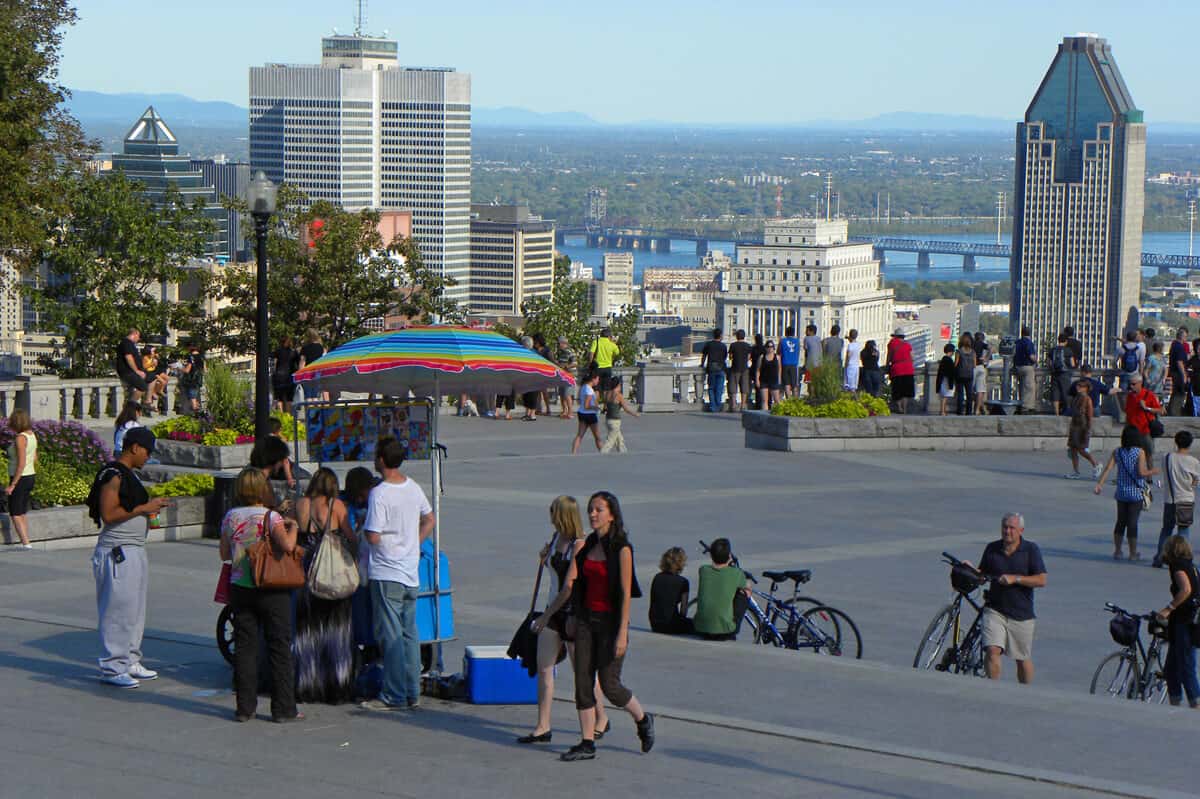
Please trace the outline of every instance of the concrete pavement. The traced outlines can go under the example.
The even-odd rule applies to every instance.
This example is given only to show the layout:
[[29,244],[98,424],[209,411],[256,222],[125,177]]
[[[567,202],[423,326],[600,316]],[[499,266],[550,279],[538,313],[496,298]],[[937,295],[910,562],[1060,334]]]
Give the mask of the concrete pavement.
[[[182,796],[206,794],[323,796],[338,788],[379,795],[507,796],[582,784],[582,795],[653,789],[662,795],[938,796],[1191,795],[1194,712],[1095,699],[1085,693],[1093,668],[1114,647],[1107,633],[1106,599],[1145,612],[1166,598],[1165,573],[1109,559],[1113,501],[1091,495],[1088,484],[1061,480],[1067,458],[1056,454],[831,453],[811,455],[745,451],[737,417],[694,414],[629,419],[623,427],[633,452],[626,456],[566,455],[575,424],[546,419],[531,423],[444,419],[443,440],[450,448],[442,515],[443,545],[451,557],[459,639],[446,647],[447,668],[457,670],[464,644],[505,644],[529,601],[535,552],[548,535],[547,506],[559,492],[584,498],[602,487],[621,497],[645,587],[664,548],[681,545],[691,554],[690,577],[702,561],[695,540],[729,536],[747,569],[806,566],[815,570],[809,592],[853,615],[864,635],[864,661],[852,662],[759,647],[665,638],[646,631],[646,601],[637,602],[626,680],[646,705],[662,714],[659,745],[650,756],[639,755],[629,721],[617,718],[596,763],[570,766],[509,743],[532,724],[532,708],[488,708],[436,702],[415,718],[369,718],[347,708],[309,707],[305,726],[232,725],[227,671],[212,642],[217,607],[210,602],[218,558],[212,541],[153,545],[147,658],[165,677],[132,691],[115,693],[94,681],[94,598],[86,550],[0,555],[0,698],[6,710],[0,725],[0,795],[107,796],[154,788]],[[1015,686],[1011,667],[1003,684],[909,669],[920,632],[950,593],[941,550],[976,559],[1010,507],[1026,514],[1028,535],[1045,549],[1051,584],[1038,594],[1037,685]],[[555,707],[555,753],[575,740],[573,708],[565,701]],[[428,487],[428,464],[414,462],[410,473]],[[557,694],[569,698],[572,681],[562,668]],[[1142,535],[1152,548],[1157,528]]]

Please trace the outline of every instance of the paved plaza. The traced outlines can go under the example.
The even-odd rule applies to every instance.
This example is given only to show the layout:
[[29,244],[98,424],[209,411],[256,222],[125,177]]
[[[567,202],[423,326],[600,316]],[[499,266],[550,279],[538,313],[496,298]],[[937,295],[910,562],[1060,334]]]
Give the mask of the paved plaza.
[[[647,589],[662,550],[677,544],[689,551],[688,577],[704,562],[696,540],[728,536],[746,568],[805,567],[815,572],[807,592],[849,612],[863,632],[864,659],[851,661],[750,645],[667,638],[648,632],[646,599],[635,603],[626,682],[660,719],[653,753],[640,755],[629,718],[617,716],[593,763],[560,764],[555,756],[578,738],[567,670],[560,668],[552,747],[530,750],[511,741],[532,728],[533,707],[483,707],[430,700],[418,715],[380,718],[348,707],[306,706],[303,725],[233,724],[229,672],[214,646],[216,547],[212,540],[152,545],[146,659],[163,677],[129,692],[110,689],[97,682],[94,592],[87,548],[0,555],[0,798],[79,796],[476,796],[577,795],[894,797],[1193,796],[1195,735],[1200,713],[1098,699],[1086,693],[1093,669],[1114,646],[1107,632],[1106,600],[1143,613],[1167,601],[1166,572],[1111,560],[1112,490],[1096,498],[1088,481],[1065,481],[1066,453],[778,453],[744,449],[740,421],[734,415],[676,414],[625,420],[629,455],[567,454],[575,423],[546,418],[533,423],[444,418],[442,440],[448,447],[441,529],[453,576],[457,640],[445,647],[447,669],[458,670],[465,644],[506,644],[529,602],[537,550],[550,534],[546,508],[555,495],[610,490],[620,497],[636,551],[639,577]],[[942,550],[976,560],[1010,508],[1026,515],[1027,537],[1043,546],[1050,585],[1037,593],[1036,686],[1019,687],[1010,661],[1002,684],[910,669],[915,647],[928,621],[951,596]],[[1157,506],[1142,526],[1143,553],[1152,554],[1161,511]],[[412,463],[409,473],[429,488],[428,463]]]

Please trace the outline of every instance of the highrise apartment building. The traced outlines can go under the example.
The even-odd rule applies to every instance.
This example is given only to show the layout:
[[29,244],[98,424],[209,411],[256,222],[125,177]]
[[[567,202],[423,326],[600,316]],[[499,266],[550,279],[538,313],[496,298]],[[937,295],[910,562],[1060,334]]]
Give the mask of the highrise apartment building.
[[790,327],[796,328],[798,336],[808,324],[815,324],[823,337],[835,323],[841,326],[843,334],[856,328],[860,342],[874,338],[882,347],[891,332],[894,318],[892,289],[880,288],[880,265],[870,244],[848,243],[848,222],[844,219],[793,218],[768,221],[764,228],[763,243],[737,247],[733,266],[723,274],[716,301],[716,325],[728,331],[744,329],[750,337],[757,333],[776,340]]
[[[219,204],[226,198],[242,198],[250,182],[251,170],[249,163],[228,161],[223,158],[191,160],[191,166],[202,173],[205,184],[213,187]],[[226,210],[228,237],[228,246],[223,254],[227,261],[244,261],[250,258],[252,226],[248,224],[243,227],[241,217],[236,210]]]
[[1012,330],[1028,324],[1038,344],[1056,337],[1065,325],[1072,325],[1083,345],[1085,360],[1096,364],[1113,349],[1113,338],[1136,325],[1140,289],[1146,129],[1105,40],[1089,33],[1064,38],[1022,121],[1017,126],[1012,273]]
[[471,76],[451,69],[412,68],[399,66],[397,42],[383,38],[339,35],[323,38],[320,65],[268,65],[250,68],[250,156],[253,169],[263,169],[271,180],[297,185],[313,200],[326,200],[350,210],[399,208],[413,211],[413,232],[426,264],[458,284],[447,289],[447,296],[465,304],[469,298],[471,135]]
[[614,253],[605,253],[603,257],[603,278],[606,294],[606,307],[610,313],[619,313],[622,306],[632,304],[634,300],[633,288],[634,284],[634,255],[630,252],[618,252]]
[[554,271],[554,222],[531,214],[527,206],[479,204],[471,206],[471,287],[469,307],[473,315],[516,317],[521,314],[521,304],[528,299],[552,296]]

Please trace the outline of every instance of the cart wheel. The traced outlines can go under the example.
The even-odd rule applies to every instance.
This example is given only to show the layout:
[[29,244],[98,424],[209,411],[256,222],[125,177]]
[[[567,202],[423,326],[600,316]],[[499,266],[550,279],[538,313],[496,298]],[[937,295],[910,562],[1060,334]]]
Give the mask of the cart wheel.
[[218,648],[222,656],[230,665],[234,665],[234,643],[233,610],[230,605],[225,605],[219,614],[216,627],[216,639]]

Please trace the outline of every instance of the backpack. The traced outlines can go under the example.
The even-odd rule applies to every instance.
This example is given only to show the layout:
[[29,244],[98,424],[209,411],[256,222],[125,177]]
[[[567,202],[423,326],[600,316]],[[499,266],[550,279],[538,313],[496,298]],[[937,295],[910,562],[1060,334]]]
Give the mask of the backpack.
[[1050,360],[1052,369],[1055,373],[1068,371],[1066,348],[1062,346],[1056,346],[1050,350]]
[[1135,347],[1131,349],[1124,344],[1120,359],[1120,367],[1124,372],[1131,373],[1138,371],[1139,366],[1138,349]]

